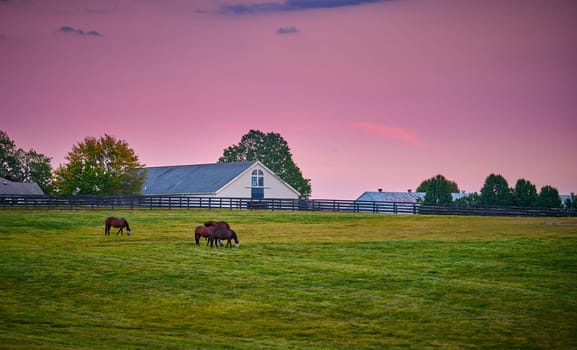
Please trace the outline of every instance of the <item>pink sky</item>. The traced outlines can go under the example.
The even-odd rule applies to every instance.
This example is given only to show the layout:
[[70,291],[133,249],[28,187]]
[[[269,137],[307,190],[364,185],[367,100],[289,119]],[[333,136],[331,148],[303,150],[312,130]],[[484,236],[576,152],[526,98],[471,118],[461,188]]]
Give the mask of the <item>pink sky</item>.
[[[194,0],[0,0],[0,130],[4,130],[22,149],[34,149],[51,157],[53,168],[64,163],[66,154],[87,136],[100,137],[106,133],[128,142],[146,166],[215,163],[228,146],[236,144],[251,129],[282,134],[305,178],[311,178],[313,198],[354,199],[367,190],[401,191],[414,189],[424,180],[440,173],[468,192],[478,192],[490,173],[502,174],[513,187],[518,178],[525,178],[539,187],[550,184],[564,194],[577,191],[577,4],[574,0],[435,0],[393,0],[327,8],[299,8],[298,4],[315,6],[316,1],[232,0],[228,1]],[[251,11],[241,14],[231,10],[234,3]]]

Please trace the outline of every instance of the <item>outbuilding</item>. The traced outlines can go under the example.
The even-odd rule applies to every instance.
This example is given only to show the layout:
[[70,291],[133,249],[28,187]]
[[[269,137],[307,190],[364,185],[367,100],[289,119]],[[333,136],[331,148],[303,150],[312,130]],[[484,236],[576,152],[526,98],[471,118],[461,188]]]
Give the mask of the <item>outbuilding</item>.
[[[420,203],[424,201],[426,194],[425,192],[414,192],[410,191],[404,192],[389,192],[383,191],[379,189],[378,191],[369,191],[365,192],[357,198],[357,201],[374,201],[385,202],[408,203]],[[461,198],[467,195],[464,192],[462,193],[452,193],[451,196],[453,201]]]
[[44,193],[37,183],[25,183],[12,181],[4,178],[0,176],[0,195],[44,195]]

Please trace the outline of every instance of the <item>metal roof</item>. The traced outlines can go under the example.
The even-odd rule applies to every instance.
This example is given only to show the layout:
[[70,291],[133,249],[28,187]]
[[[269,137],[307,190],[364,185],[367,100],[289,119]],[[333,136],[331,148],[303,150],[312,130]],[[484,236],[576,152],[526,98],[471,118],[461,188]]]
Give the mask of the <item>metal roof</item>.
[[424,200],[425,194],[424,192],[365,192],[356,200],[361,201],[374,201],[391,202],[395,202],[402,203],[400,202],[413,203],[419,200]]
[[141,193],[145,195],[168,194],[214,194],[220,189],[245,171],[258,161],[248,161],[246,162],[222,163],[190,165],[150,167],[146,168],[147,172],[146,179]]
[[[426,192],[380,192],[365,192],[356,200],[361,201],[379,201],[386,202],[409,203],[414,203],[420,201],[424,201],[425,196]],[[451,193],[453,201],[467,195],[466,193]]]
[[0,178],[0,195],[42,195],[44,194],[42,190],[37,183],[30,183],[14,182],[4,178]]

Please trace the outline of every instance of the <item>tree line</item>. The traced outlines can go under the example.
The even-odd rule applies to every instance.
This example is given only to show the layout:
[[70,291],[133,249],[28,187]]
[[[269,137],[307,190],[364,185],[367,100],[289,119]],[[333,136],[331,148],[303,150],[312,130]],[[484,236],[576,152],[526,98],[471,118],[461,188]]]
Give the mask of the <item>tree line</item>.
[[[145,168],[127,142],[106,134],[100,138],[88,137],[73,146],[71,151],[65,157],[66,163],[53,170],[50,164],[51,158],[32,149],[28,150],[17,148],[6,132],[0,130],[0,176],[12,181],[37,183],[46,194],[77,195],[139,195],[146,177]],[[460,193],[457,183],[446,179],[442,174],[423,181],[415,191],[425,193],[424,204],[460,204],[480,206],[509,206],[558,208],[564,205],[570,208],[577,208],[577,200],[573,198],[562,204],[557,188],[547,185],[537,192],[536,186],[526,179],[518,179],[514,187],[510,188],[505,178],[496,174],[490,174],[486,179],[480,193],[472,193],[453,201],[452,193]],[[311,180],[304,177],[300,169],[294,161],[288,144],[280,134],[271,132],[267,133],[257,130],[250,130],[247,134],[243,135],[240,142],[225,149],[217,162],[222,163],[258,160],[298,191],[303,199],[311,196]]]
[[[0,130],[0,176],[12,181],[37,183],[46,194],[74,195],[139,195],[146,177],[145,167],[127,142],[106,134],[100,138],[88,137],[73,146],[71,151],[65,156],[66,163],[53,170],[50,163],[51,158],[32,149],[27,151],[17,147],[5,131]],[[300,169],[293,160],[288,144],[279,133],[267,133],[257,130],[250,130],[239,143],[226,148],[218,161],[220,163],[258,160],[274,172],[300,193],[302,198],[308,198],[311,193],[310,179],[304,178]]]
[[452,193],[460,193],[457,183],[449,180],[442,175],[438,175],[424,181],[417,187],[416,192],[426,192],[423,202],[426,204],[441,204],[448,205],[453,204],[462,205],[485,206],[489,207],[496,206],[513,206],[526,207],[559,208],[563,206],[570,208],[577,208],[577,201],[574,196],[562,203],[558,190],[550,185],[543,186],[538,193],[534,184],[524,178],[518,179],[514,187],[510,187],[507,181],[502,175],[496,174],[490,174],[486,179],[481,189],[480,193],[473,193],[465,195],[455,200],[452,197]]

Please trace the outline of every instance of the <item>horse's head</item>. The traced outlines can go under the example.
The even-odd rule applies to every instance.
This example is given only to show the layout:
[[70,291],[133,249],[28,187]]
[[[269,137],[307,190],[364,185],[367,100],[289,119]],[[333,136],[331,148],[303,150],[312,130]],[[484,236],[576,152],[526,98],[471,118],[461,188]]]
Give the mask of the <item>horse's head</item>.
[[124,220],[124,224],[126,227],[127,231],[127,235],[130,236],[131,232],[130,226],[129,225],[126,219],[122,218],[123,222]]
[[230,230],[232,234],[232,238],[234,239],[235,243],[235,247],[238,248],[239,246],[239,242],[238,237],[235,231],[231,230]]

